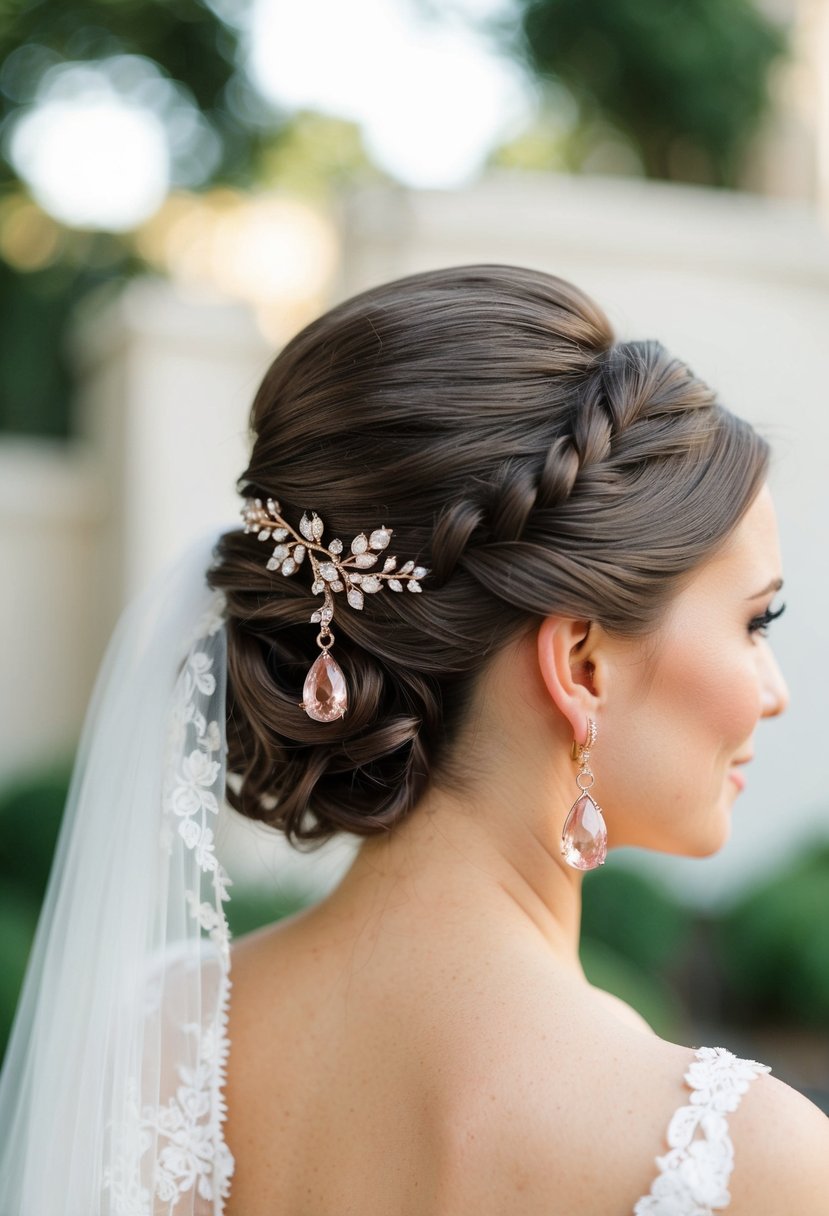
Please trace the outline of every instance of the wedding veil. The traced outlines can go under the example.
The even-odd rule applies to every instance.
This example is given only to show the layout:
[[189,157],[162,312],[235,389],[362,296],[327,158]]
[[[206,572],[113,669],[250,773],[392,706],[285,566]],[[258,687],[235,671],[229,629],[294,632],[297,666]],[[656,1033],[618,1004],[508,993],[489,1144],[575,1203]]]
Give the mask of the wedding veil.
[[225,788],[226,631],[223,593],[209,589],[204,579],[218,535],[214,530],[175,559],[122,612],[103,659],[84,722],[48,884],[0,1078],[0,1214],[8,1216],[219,1216],[228,1194],[234,1161],[223,1138],[227,1011],[230,983],[229,931],[224,909],[230,881],[215,852],[215,827]]

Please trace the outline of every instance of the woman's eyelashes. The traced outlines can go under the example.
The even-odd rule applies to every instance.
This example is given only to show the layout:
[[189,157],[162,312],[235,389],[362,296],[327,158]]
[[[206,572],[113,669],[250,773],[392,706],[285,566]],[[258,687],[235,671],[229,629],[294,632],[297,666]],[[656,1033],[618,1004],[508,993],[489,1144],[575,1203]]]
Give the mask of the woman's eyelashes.
[[779,617],[785,609],[786,605],[784,602],[774,613],[769,608],[760,616],[753,619],[748,626],[749,632],[759,632],[761,636],[766,636],[767,628],[771,621]]

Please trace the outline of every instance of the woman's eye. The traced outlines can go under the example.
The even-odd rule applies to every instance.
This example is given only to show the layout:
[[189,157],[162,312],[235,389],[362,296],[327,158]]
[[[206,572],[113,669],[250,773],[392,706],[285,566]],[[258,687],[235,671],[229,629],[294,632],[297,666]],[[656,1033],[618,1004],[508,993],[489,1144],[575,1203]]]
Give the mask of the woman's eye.
[[767,627],[771,621],[779,617],[785,609],[786,605],[784,602],[774,613],[769,608],[760,616],[752,620],[748,625],[749,632],[757,631],[762,636],[766,636]]

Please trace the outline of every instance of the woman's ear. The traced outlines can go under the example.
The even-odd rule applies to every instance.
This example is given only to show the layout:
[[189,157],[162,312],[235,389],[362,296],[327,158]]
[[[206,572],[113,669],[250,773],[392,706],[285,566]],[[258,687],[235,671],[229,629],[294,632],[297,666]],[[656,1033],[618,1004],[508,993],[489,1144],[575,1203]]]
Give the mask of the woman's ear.
[[549,616],[540,625],[537,638],[538,663],[542,678],[552,700],[571,726],[575,740],[583,742],[588,735],[587,717],[596,717],[601,698],[594,659],[589,657],[592,625],[591,621],[558,616]]

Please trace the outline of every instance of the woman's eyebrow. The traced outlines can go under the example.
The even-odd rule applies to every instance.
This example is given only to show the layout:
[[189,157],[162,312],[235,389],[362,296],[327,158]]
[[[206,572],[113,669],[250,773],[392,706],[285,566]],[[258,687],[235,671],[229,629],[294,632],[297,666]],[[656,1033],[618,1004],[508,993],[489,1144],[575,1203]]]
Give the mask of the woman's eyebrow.
[[778,591],[783,587],[784,580],[779,577],[774,579],[762,590],[749,597],[748,600],[752,600],[765,595],[773,591]]

